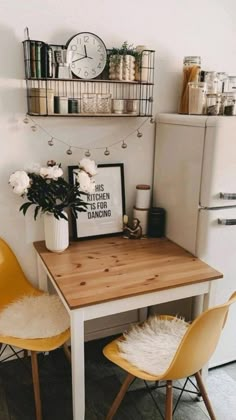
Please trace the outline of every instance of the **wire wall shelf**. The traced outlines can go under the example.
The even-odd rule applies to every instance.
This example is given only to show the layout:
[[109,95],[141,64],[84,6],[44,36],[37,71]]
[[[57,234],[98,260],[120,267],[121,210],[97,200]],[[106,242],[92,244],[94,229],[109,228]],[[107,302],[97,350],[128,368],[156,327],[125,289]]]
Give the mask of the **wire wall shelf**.
[[[64,61],[66,45],[47,44],[41,41],[23,40],[28,112],[32,116],[101,117],[151,117],[153,109],[154,72],[155,50],[143,50],[137,58],[133,58],[133,74],[132,81],[127,74],[127,65],[123,62],[123,72],[111,73],[111,63],[114,58],[111,54],[111,50],[107,50],[107,63],[105,69],[98,77],[93,79],[77,78],[72,73],[69,64]],[[116,66],[121,63],[116,62]]]

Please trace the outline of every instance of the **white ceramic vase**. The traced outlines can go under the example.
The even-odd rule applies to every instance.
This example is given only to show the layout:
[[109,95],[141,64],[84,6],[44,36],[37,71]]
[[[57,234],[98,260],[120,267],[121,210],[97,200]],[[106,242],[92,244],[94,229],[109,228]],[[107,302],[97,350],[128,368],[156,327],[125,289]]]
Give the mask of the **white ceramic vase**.
[[[44,224],[45,242],[47,249],[53,252],[57,252],[59,253],[64,251],[69,245],[69,234],[68,221],[64,219],[60,218],[61,219],[56,219],[52,213],[44,213]],[[67,213],[63,212],[65,215]]]

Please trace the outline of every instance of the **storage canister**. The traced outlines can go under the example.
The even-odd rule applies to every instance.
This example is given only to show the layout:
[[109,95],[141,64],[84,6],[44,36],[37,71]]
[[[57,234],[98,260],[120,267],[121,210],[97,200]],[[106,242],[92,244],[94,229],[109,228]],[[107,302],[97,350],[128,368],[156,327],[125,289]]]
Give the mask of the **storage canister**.
[[204,82],[192,82],[190,83],[189,84],[189,114],[197,115],[201,115],[206,113],[206,92],[207,84]]
[[152,237],[163,237],[165,234],[165,227],[166,213],[165,209],[158,207],[153,207],[149,210],[148,229],[148,235]]
[[148,217],[149,209],[137,209],[134,205],[133,212],[133,218],[135,218],[139,220],[142,228],[142,234],[145,235],[147,234],[148,226]]
[[150,205],[151,194],[151,190],[150,185],[142,184],[138,184],[136,187],[136,202],[135,207],[138,209],[149,209]]
[[183,76],[182,89],[179,108],[179,113],[184,114],[188,114],[189,110],[189,83],[192,82],[198,82],[199,80],[200,73],[201,69],[201,57],[199,56],[186,56],[185,58],[184,56],[183,71]]

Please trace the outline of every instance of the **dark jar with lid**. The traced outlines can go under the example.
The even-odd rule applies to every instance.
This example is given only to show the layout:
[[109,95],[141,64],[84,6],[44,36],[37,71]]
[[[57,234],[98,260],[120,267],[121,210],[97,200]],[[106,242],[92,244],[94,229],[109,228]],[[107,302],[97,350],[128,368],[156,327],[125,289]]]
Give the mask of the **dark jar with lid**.
[[165,229],[166,213],[165,209],[158,207],[153,207],[149,210],[148,227],[148,235],[151,237],[161,237],[165,236]]

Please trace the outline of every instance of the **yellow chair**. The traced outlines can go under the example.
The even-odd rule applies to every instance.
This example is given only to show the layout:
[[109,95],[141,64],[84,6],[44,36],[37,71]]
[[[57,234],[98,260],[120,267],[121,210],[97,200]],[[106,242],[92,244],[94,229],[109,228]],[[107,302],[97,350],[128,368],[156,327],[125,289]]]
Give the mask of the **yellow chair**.
[[[20,298],[27,296],[36,296],[41,295],[45,292],[43,292],[33,286],[26,278],[13,252],[3,239],[0,238],[0,313],[7,306]],[[23,339],[10,336],[4,336],[0,335],[0,345],[5,344],[26,350],[31,352],[31,357],[32,373],[36,412],[36,420],[42,420],[42,414],[38,368],[37,357],[37,352],[45,352],[53,350],[63,345],[67,356],[69,357],[69,351],[66,345],[66,341],[70,338],[70,330],[68,329],[58,335],[47,338],[31,339]]]
[[[201,370],[208,361],[216,348],[222,329],[226,321],[229,307],[232,303],[236,301],[236,291],[225,304],[214,307],[201,314],[188,328],[167,370],[158,376],[152,375],[140,370],[131,364],[121,356],[118,345],[118,341],[124,339],[123,336],[111,342],[103,350],[105,357],[129,373],[124,382],[107,415],[106,420],[112,420],[122,401],[128,388],[135,378],[139,378],[148,381],[166,381],[165,420],[172,420],[173,416],[173,412],[172,381],[188,377],[194,375],[199,389],[211,419],[216,420],[211,404],[201,377]],[[161,318],[173,318],[168,316],[161,316]]]

